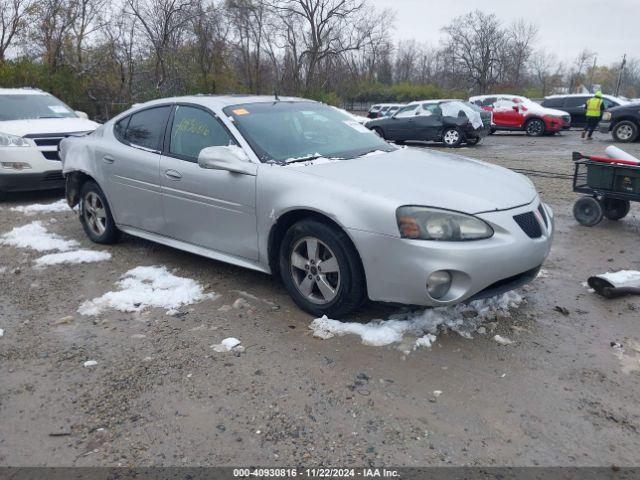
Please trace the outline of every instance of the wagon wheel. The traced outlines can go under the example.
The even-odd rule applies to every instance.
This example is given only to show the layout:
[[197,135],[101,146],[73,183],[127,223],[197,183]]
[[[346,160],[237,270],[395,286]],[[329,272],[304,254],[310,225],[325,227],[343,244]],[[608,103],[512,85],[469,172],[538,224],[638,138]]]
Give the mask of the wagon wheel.
[[625,217],[628,213],[630,209],[630,202],[626,200],[615,199],[611,198],[604,198],[602,202],[603,208],[603,213],[606,218],[610,220],[619,220]]
[[604,210],[600,201],[593,197],[589,196],[583,196],[575,202],[573,209],[574,218],[582,225],[591,227],[597,225],[602,219],[604,215]]

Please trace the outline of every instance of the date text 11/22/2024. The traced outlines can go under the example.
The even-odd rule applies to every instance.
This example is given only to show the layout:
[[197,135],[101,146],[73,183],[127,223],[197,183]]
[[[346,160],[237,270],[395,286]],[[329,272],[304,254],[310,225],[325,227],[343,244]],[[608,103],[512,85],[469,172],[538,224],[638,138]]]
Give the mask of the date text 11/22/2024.
[[248,478],[255,477],[262,478],[266,477],[279,478],[292,478],[296,477],[307,478],[389,478],[399,477],[399,473],[397,470],[382,468],[279,468],[241,468],[233,470],[233,476],[239,478]]

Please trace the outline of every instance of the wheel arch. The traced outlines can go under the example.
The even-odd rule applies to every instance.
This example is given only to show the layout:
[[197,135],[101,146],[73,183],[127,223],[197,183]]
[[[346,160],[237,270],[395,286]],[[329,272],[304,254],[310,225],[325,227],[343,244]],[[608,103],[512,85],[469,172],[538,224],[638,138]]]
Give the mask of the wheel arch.
[[88,181],[92,181],[99,185],[96,179],[84,171],[79,170],[70,172],[65,175],[65,195],[68,203],[71,208],[75,207],[80,202],[80,192],[84,184]]
[[361,267],[363,273],[366,287],[366,275],[363,262],[359,251],[349,233],[343,226],[334,219],[322,212],[307,208],[296,208],[282,213],[272,226],[269,232],[267,250],[269,267],[273,275],[279,274],[279,252],[281,243],[285,234],[290,227],[297,222],[307,219],[312,219],[337,229],[344,233],[356,253],[358,261]]
[[612,119],[612,123],[611,127],[613,131],[613,129],[617,124],[623,121],[628,121],[634,123],[640,130],[640,118],[628,114],[623,116]]

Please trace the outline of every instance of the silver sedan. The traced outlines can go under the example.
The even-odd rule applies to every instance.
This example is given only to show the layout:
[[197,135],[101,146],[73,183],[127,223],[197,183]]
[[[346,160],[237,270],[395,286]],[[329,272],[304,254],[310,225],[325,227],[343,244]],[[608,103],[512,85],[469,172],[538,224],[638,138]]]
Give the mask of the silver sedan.
[[390,145],[339,109],[304,99],[249,96],[191,96],[150,101],[121,114],[86,136],[65,139],[60,147],[69,205],[80,204],[80,220],[89,239],[99,243],[115,243],[120,231],[204,256],[279,276],[298,306],[312,314],[342,317],[367,300],[438,307],[497,294],[520,286],[534,279],[550,250],[554,226],[552,210],[542,202],[528,178],[503,168],[456,155]]

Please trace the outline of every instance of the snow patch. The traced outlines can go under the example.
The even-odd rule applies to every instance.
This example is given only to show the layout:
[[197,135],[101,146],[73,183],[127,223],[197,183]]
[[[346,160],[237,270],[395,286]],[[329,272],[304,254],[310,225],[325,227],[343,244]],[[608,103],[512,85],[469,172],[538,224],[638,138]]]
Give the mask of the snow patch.
[[33,204],[25,206],[19,206],[10,208],[11,211],[19,212],[27,214],[46,213],[53,213],[71,211],[71,209],[65,199],[61,199],[53,203],[47,204]]
[[19,227],[13,229],[0,237],[0,244],[12,246],[20,248],[28,248],[43,252],[48,251],[56,250],[61,252],[70,250],[80,245],[76,240],[66,240],[53,233],[48,232],[40,220],[32,223]]
[[640,282],[640,271],[624,270],[616,272],[608,272],[604,274],[598,275],[600,277],[606,280],[615,286],[620,286],[621,284],[625,284],[629,282]]
[[95,366],[97,365],[97,361],[93,360],[87,360],[89,361],[85,361],[83,364],[84,367],[90,367]]
[[[420,346],[430,346],[435,340],[440,329],[445,327],[454,331],[466,338],[471,338],[471,332],[475,331],[481,323],[499,314],[506,317],[510,315],[509,310],[517,307],[523,302],[523,298],[516,292],[508,292],[500,296],[474,301],[466,305],[462,304],[449,307],[442,307],[407,313],[393,315],[387,320],[374,320],[365,324],[354,322],[343,322],[330,319],[325,316],[314,320],[309,326],[315,337],[325,339],[348,334],[360,335],[363,344],[373,346],[383,346],[401,342],[406,334],[418,337],[414,344],[414,349]],[[464,314],[469,311],[475,312],[473,317]]]
[[86,250],[77,250],[52,254],[47,254],[35,260],[36,266],[45,266],[61,264],[72,264],[89,263],[110,260],[112,257],[110,253],[97,251]]
[[215,351],[221,353],[230,351],[236,348],[240,345],[241,341],[234,337],[225,338],[220,344],[211,345],[211,348]]
[[126,272],[116,284],[121,290],[108,292],[100,297],[86,301],[80,305],[78,312],[83,315],[97,315],[110,307],[123,312],[140,312],[148,308],[163,308],[167,310],[175,310],[183,306],[206,299],[215,298],[215,293],[204,293],[204,288],[194,280],[174,275],[164,266],[140,266]]

